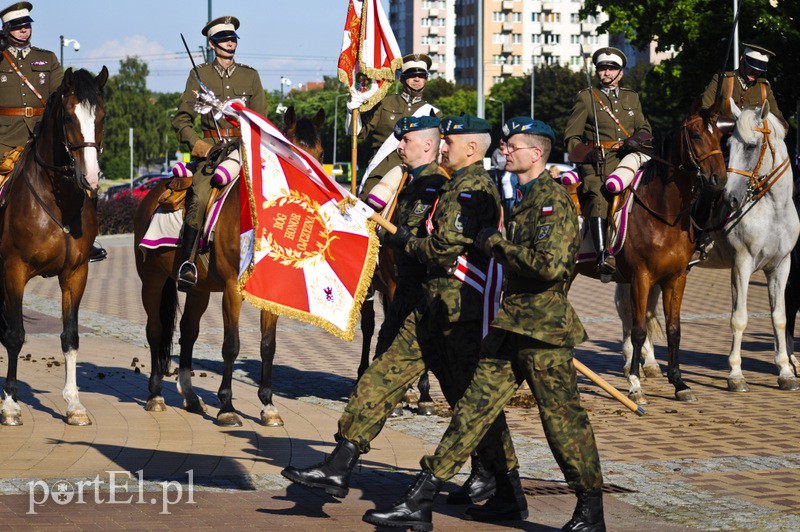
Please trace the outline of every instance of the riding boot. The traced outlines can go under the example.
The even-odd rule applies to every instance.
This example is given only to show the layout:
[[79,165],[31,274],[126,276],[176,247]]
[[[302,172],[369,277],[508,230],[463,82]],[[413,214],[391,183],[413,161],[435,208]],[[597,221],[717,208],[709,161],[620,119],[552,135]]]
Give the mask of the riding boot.
[[435,497],[444,485],[445,481],[438,478],[431,473],[423,471],[418,474],[414,483],[404,496],[386,511],[368,510],[362,518],[365,522],[378,526],[402,528],[411,528],[416,531],[429,531],[433,529],[432,520],[432,505]]
[[[89,262],[98,262],[103,260],[107,258],[107,252],[99,242],[95,240],[92,245],[89,256]],[[89,199],[94,207],[95,212],[97,212],[98,197],[96,193]]]
[[604,519],[602,496],[602,490],[598,489],[594,490],[578,490],[577,495],[578,501],[571,519],[561,530],[568,532],[605,532],[606,529]]
[[487,499],[495,493],[496,487],[496,481],[494,476],[483,464],[479,456],[473,455],[471,459],[472,461],[472,469],[470,475],[459,490],[449,494],[447,498],[447,504],[474,504]]
[[184,224],[181,240],[180,257],[181,262],[178,273],[178,289],[187,293],[197,282],[197,269],[195,265],[191,260],[191,256],[197,239],[199,235],[199,231],[187,224]]
[[597,255],[598,272],[603,276],[612,276],[616,270],[614,257],[608,253],[606,237],[607,233],[607,221],[601,217],[590,217],[589,220],[591,235]]
[[466,512],[466,518],[484,522],[507,521],[517,521],[526,519],[528,516],[527,501],[522,488],[518,468],[514,470],[499,474],[495,477],[497,487],[496,491],[485,504],[468,508]]
[[333,452],[320,463],[304,469],[288,466],[282,470],[281,475],[294,482],[307,487],[323,489],[329,494],[338,498],[344,498],[348,494],[350,475],[358,460],[360,453],[356,445],[345,439],[341,438]]
[[706,260],[709,252],[713,246],[713,239],[706,228],[713,206],[713,199],[710,194],[703,191],[699,196],[693,207],[691,218],[695,231],[695,239],[696,248],[687,266],[687,270],[700,263]]

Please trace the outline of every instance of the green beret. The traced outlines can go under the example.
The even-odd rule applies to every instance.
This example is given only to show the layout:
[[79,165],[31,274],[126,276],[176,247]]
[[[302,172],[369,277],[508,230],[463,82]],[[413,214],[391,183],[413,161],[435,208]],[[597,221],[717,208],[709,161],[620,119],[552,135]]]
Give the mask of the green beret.
[[544,136],[550,139],[553,144],[555,143],[555,137],[552,128],[547,124],[539,120],[535,120],[529,117],[521,116],[509,119],[502,127],[502,134],[504,139],[507,140],[512,136],[519,133],[523,133]]
[[440,119],[434,116],[426,116],[417,117],[413,116],[406,116],[399,119],[395,125],[394,130],[394,136],[399,140],[405,133],[428,129],[438,128],[440,124]]
[[439,128],[443,135],[464,134],[487,133],[491,133],[491,124],[485,120],[469,114],[459,116],[453,116],[442,118]]

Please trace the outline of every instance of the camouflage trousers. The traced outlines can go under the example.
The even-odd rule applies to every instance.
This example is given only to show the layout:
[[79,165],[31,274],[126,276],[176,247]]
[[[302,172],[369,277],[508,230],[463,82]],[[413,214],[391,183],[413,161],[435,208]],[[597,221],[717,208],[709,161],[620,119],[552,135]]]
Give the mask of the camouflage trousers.
[[412,314],[417,304],[424,296],[424,292],[421,285],[422,280],[414,278],[413,281],[407,282],[400,281],[396,288],[394,298],[386,309],[384,319],[379,331],[375,352],[375,358],[387,351],[398,334],[408,316]]
[[453,417],[434,454],[422,458],[421,463],[423,469],[446,481],[460,471],[473,449],[480,448],[487,434],[494,429],[493,422],[513,395],[523,380],[527,381],[537,402],[546,437],[552,452],[570,487],[574,489],[601,489],[602,476],[597,448],[588,415],[581,405],[577,385],[576,371],[572,362],[573,348],[551,346],[529,337],[498,329],[491,329],[483,343],[482,356],[470,385],[457,405]]
[[[478,362],[481,328],[478,321],[450,323],[418,309],[407,317],[396,338],[387,351],[377,358],[360,378],[339,421],[338,439],[343,438],[355,444],[363,454],[369,451],[371,442],[381,431],[390,413],[402,398],[406,390],[426,369],[430,369],[437,378],[448,403],[454,407],[468,386]],[[502,410],[492,424],[493,430],[485,436],[478,453],[483,464],[492,471],[505,471],[519,465]]]

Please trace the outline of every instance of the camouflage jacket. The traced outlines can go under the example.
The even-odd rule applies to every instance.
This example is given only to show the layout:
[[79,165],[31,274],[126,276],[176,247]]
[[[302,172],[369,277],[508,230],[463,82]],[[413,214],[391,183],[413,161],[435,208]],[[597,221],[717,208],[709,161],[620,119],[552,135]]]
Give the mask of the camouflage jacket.
[[[247,107],[266,117],[266,99],[258,72],[251,67],[236,62],[225,72],[215,60],[210,63],[205,63],[198,66],[198,71],[203,82],[215,95],[222,102],[232,99],[242,99]],[[188,76],[185,90],[181,97],[179,108],[173,118],[172,125],[180,142],[186,143],[191,150],[200,137],[194,128],[195,117],[199,114],[193,108],[196,97],[193,91],[199,91],[199,84],[193,69]],[[214,112],[201,115],[200,123],[202,131],[216,131]],[[219,129],[230,129],[234,127],[223,118],[218,121]]]
[[[421,98],[414,98],[405,93],[388,95],[375,106],[364,114],[362,122],[364,125],[358,136],[368,139],[370,153],[376,153],[388,137],[393,135],[395,123],[404,116],[412,116],[417,110],[428,102]],[[383,177],[392,168],[401,164],[400,158],[396,151],[392,151],[385,160],[379,163],[370,175]],[[437,116],[441,116],[441,112],[437,112]]]
[[[765,100],[770,103],[770,110],[787,128],[788,125],[777,105],[770,83],[766,78],[760,77],[752,84],[748,83],[747,79],[740,75],[738,71],[724,72],[720,97],[723,107],[722,112],[727,115],[732,115],[729,97],[733,99],[739,108],[761,106]],[[713,105],[717,90],[718,76],[716,73],[706,87],[702,96],[702,108],[707,109]]]
[[580,242],[577,214],[566,189],[551,178],[545,170],[535,181],[531,189],[522,202],[512,209],[508,227],[508,240],[497,234],[488,239],[492,254],[504,267],[506,285],[500,311],[491,326],[534,338],[555,346],[572,347],[586,340],[587,336],[577,314],[567,299],[567,289],[575,268],[576,256]]
[[644,115],[639,97],[635,91],[625,88],[619,88],[615,96],[613,90],[607,95],[598,88],[594,88],[594,92],[600,100],[614,115],[628,134],[627,136],[610,115],[592,95],[589,90],[585,89],[578,93],[565,132],[565,140],[568,153],[572,150],[576,144],[587,141],[596,142],[597,137],[595,130],[594,109],[597,113],[597,123],[601,142],[618,142],[623,141],[631,135],[640,130],[651,131],[650,125]]
[[453,276],[458,256],[465,254],[470,262],[485,272],[489,258],[473,247],[473,239],[480,230],[487,227],[498,228],[501,209],[497,188],[490,179],[481,161],[453,173],[451,180],[442,185],[433,217],[433,232],[428,236],[411,238],[404,251],[426,265],[427,271],[424,287],[429,311],[435,312],[441,319],[452,322],[480,320],[482,311],[482,296],[473,288],[463,283]]
[[[421,170],[417,177],[406,183],[398,195],[397,203],[392,221],[397,225],[405,226],[415,237],[427,237],[426,220],[442,186],[448,179],[443,169],[434,161]],[[396,273],[400,281],[406,278],[418,279],[421,283],[427,272],[427,267],[415,258],[397,251],[394,255]]]
[[[24,57],[19,52],[15,58],[9,47],[8,53],[21,72],[46,102],[50,95],[58,89],[63,77],[63,71],[54,52],[32,46]],[[0,108],[26,108],[41,109],[45,106],[15,71],[4,56],[0,53]],[[6,116],[0,116],[0,142],[4,147],[0,152],[25,144],[32,134],[36,124],[41,120],[42,116]]]

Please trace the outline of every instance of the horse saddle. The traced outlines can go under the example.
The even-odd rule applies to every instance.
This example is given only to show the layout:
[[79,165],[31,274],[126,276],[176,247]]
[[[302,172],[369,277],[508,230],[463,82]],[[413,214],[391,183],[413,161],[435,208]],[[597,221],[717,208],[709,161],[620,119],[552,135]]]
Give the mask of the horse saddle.
[[192,185],[193,179],[193,175],[186,175],[184,176],[176,176],[167,182],[165,191],[160,196],[158,200],[159,209],[169,212],[180,210],[184,208],[187,191]]

